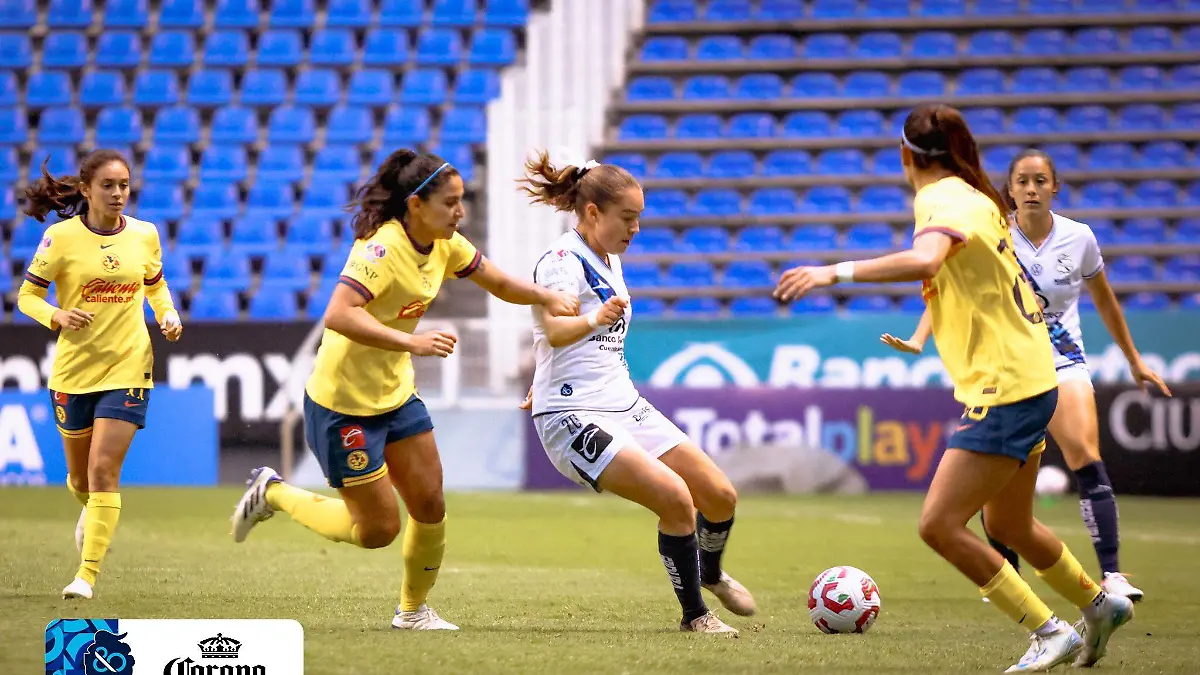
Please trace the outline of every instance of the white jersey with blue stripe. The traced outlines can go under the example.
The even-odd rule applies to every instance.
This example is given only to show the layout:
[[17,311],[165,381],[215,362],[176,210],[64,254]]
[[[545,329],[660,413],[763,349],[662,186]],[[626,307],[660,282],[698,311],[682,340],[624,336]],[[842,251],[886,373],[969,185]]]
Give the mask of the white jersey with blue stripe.
[[1052,228],[1046,240],[1036,248],[1016,225],[1012,226],[1015,251],[1041,303],[1055,350],[1055,363],[1058,370],[1087,365],[1081,331],[1078,304],[1084,281],[1098,275],[1104,268],[1104,262],[1094,233],[1086,224],[1052,213]]
[[[581,410],[619,412],[627,410],[636,404],[640,396],[630,376],[624,354],[625,342],[632,314],[632,308],[626,308],[624,317],[610,326],[602,325],[574,344],[556,348],[549,346],[540,317],[540,308],[535,307],[533,333],[536,364],[533,387],[533,411],[534,416],[552,412]],[[581,316],[600,308],[606,300],[616,295],[628,296],[619,258],[611,254],[605,261],[589,248],[577,231],[571,230],[558,239],[541,257],[534,270],[534,282],[549,289],[568,292],[579,296]]]

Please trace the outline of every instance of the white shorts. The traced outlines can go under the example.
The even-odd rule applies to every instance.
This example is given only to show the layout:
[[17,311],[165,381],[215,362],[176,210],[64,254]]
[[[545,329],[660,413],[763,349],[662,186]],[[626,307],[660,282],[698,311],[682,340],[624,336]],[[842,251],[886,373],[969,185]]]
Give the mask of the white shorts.
[[1075,363],[1071,363],[1065,366],[1060,366],[1056,371],[1058,383],[1063,383],[1073,381],[1085,381],[1091,384],[1091,375],[1090,370],[1086,364]]
[[628,410],[620,412],[573,411],[548,412],[534,418],[538,436],[550,460],[564,476],[580,485],[590,487],[598,491],[597,480],[621,448],[639,448],[655,459],[689,438],[669,419],[643,398],[639,398],[636,404]]

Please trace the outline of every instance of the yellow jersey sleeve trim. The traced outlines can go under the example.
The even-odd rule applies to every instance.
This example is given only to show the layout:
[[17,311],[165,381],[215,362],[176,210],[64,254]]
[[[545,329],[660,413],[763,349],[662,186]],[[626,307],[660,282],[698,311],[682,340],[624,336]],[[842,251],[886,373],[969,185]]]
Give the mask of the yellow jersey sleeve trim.
[[914,234],[914,239],[923,235],[931,233],[938,233],[943,234],[955,240],[960,243],[967,241],[969,237],[961,231],[953,228],[942,226],[934,226],[924,228]]
[[464,268],[454,273],[457,278],[464,278],[476,271],[480,264],[482,259],[482,254],[480,251],[476,250],[472,261]]
[[374,299],[374,294],[363,284],[357,280],[345,275],[341,275],[338,280],[338,283],[344,284],[364,297],[368,302]]
[[25,280],[34,285],[44,289],[48,288],[51,282],[27,271],[24,275]]

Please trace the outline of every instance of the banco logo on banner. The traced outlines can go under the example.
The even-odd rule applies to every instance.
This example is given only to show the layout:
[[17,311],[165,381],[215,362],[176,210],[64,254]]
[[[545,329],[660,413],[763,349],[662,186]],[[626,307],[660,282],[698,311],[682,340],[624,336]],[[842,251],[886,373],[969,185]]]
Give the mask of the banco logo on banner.
[[717,388],[725,386],[751,387],[761,384],[753,369],[743,360],[720,345],[713,343],[699,343],[690,345],[663,361],[650,376],[650,384],[655,387],[683,386],[690,388]]

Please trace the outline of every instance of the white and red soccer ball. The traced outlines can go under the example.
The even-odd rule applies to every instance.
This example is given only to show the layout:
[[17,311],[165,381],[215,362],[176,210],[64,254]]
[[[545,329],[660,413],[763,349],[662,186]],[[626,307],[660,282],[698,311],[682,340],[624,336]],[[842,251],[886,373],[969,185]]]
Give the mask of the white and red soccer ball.
[[840,566],[825,570],[814,581],[809,591],[808,606],[810,619],[823,633],[863,633],[870,629],[877,618],[881,607],[881,599],[877,585],[871,577],[861,570],[848,566]]

